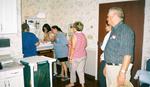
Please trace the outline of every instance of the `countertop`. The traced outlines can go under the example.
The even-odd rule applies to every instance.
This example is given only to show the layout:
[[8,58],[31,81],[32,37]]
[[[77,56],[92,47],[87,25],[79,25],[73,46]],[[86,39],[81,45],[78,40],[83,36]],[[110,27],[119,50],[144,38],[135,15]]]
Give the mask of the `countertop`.
[[50,62],[55,62],[56,60],[56,59],[43,56],[34,56],[26,58],[25,58],[20,61],[24,62],[29,63],[34,65],[35,64],[39,62],[49,61]]
[[23,65],[16,62],[9,62],[11,63],[7,63],[3,64],[3,69],[0,70],[0,72],[2,72],[12,70],[23,68]]
[[48,50],[49,49],[53,49],[53,44],[50,42],[46,42],[44,43],[40,43],[38,47],[37,45],[37,51]]

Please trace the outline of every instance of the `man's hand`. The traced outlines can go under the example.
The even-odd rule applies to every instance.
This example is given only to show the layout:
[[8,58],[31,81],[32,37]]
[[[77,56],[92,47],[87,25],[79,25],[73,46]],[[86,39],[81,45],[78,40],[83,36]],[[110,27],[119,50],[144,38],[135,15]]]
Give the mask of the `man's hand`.
[[118,87],[123,86],[125,84],[126,74],[121,72],[120,72],[117,79]]

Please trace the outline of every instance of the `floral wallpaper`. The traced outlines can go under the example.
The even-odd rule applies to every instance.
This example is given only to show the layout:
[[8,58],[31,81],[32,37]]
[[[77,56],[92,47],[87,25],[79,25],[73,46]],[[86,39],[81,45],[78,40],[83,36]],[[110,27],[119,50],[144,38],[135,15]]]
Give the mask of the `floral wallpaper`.
[[75,22],[75,21],[79,21],[83,22],[84,26],[84,31],[83,31],[86,35],[89,41],[88,40],[89,48],[97,48],[96,46],[98,34],[97,32],[98,30],[98,5],[99,5],[97,1],[95,0],[22,0],[22,21],[23,21],[28,18],[31,17],[35,16],[39,11],[41,11],[45,12],[46,16],[46,22],[50,24],[51,26],[53,25],[57,25],[66,33],[68,33],[70,25],[71,24]]
[[[98,11],[99,5],[99,3],[95,0],[22,0],[22,22],[24,22],[24,20],[30,17],[34,17],[40,11],[44,12],[46,15],[45,22],[49,23],[51,27],[53,25],[57,25],[64,31],[62,32],[68,33],[70,30],[70,25],[76,21],[80,21],[83,22],[84,26],[84,30],[83,31],[85,34],[88,40],[88,48],[87,48],[90,55],[88,55],[89,58],[87,59],[86,72],[87,73],[94,76],[97,76],[96,72],[97,66],[96,68],[97,62],[97,48],[98,30],[98,15],[99,9]],[[88,67],[91,67],[89,70]],[[94,66],[89,66],[92,65]]]

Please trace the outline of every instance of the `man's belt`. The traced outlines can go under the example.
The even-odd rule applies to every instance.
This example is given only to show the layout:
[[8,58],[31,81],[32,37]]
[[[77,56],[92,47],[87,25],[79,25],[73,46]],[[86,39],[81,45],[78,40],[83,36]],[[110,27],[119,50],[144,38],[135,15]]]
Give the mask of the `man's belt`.
[[107,63],[107,65],[113,65],[118,66],[120,64],[114,63]]

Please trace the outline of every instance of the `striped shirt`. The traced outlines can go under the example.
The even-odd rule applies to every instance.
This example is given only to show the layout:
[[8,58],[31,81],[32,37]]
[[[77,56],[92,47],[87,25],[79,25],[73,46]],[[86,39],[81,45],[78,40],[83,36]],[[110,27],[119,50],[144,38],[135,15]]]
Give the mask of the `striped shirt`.
[[131,62],[133,61],[134,49],[134,33],[131,28],[122,22],[121,22],[114,27],[113,28],[110,36],[104,51],[104,58],[105,58],[107,63],[113,63],[122,64],[123,59],[125,55],[130,55],[131,57]]

